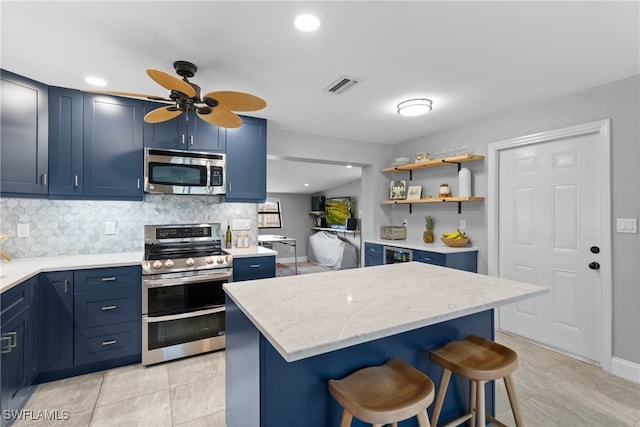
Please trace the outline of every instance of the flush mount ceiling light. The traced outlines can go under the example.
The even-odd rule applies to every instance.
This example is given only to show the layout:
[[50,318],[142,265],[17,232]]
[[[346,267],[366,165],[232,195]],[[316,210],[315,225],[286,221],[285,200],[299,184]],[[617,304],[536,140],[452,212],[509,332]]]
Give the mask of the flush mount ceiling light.
[[304,32],[310,32],[314,31],[318,29],[320,25],[320,21],[318,17],[314,15],[310,14],[303,14],[296,17],[294,21],[294,24],[297,29]]
[[416,99],[412,99],[408,100],[402,102],[397,105],[397,111],[399,115],[406,116],[416,116],[420,115],[425,114],[432,110],[432,100],[423,98]]
[[107,82],[103,79],[97,77],[89,76],[85,78],[85,82],[91,85],[96,86],[103,87],[107,85]]

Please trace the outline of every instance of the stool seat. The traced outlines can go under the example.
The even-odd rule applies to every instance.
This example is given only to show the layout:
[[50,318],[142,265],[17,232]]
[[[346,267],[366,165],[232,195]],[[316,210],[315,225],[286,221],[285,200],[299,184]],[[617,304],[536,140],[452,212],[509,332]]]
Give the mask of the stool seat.
[[363,368],[342,379],[329,381],[329,390],[332,396],[341,404],[344,409],[341,426],[349,426],[353,416],[365,422],[377,425],[395,423],[414,416],[418,416],[419,426],[427,427],[429,423],[426,409],[434,400],[434,385],[430,378],[415,368],[398,359],[392,359],[383,365]]
[[449,381],[452,373],[468,378],[471,382],[470,395],[469,413],[448,424],[455,425],[470,418],[472,427],[477,418],[477,426],[485,426],[485,417],[497,425],[504,425],[490,415],[486,415],[484,407],[485,403],[484,386],[485,382],[503,378],[504,380],[515,422],[517,427],[522,425],[521,418],[511,374],[517,369],[518,360],[517,353],[507,347],[490,340],[477,336],[469,335],[465,339],[448,343],[440,349],[430,352],[429,356],[431,360],[443,367],[443,372],[431,419],[432,427],[436,426],[440,415]]

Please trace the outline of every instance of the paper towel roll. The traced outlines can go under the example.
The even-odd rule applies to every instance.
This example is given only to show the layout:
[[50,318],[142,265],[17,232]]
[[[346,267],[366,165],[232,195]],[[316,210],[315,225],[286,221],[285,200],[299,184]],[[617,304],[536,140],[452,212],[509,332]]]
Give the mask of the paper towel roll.
[[470,171],[466,168],[461,168],[458,175],[458,186],[459,192],[458,197],[471,197],[471,175]]

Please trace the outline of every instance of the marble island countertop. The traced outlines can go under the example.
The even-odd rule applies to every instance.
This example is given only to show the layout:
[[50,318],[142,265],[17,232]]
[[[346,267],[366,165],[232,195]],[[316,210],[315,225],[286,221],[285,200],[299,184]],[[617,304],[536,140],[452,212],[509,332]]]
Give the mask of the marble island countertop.
[[290,362],[310,357],[490,309],[506,304],[547,293],[549,289],[541,286],[415,262],[364,268],[225,284],[224,288],[228,295],[286,361]]

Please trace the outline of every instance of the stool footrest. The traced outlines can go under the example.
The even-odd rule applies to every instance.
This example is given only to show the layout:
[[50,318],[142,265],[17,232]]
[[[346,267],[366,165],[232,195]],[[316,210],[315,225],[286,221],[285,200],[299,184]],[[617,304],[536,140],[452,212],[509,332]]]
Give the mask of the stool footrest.
[[439,427],[453,427],[458,426],[464,422],[472,418],[472,414],[470,413],[449,422]]
[[494,417],[488,414],[486,414],[486,419],[490,421],[493,424],[498,427],[507,427],[509,426],[505,424],[498,420]]

